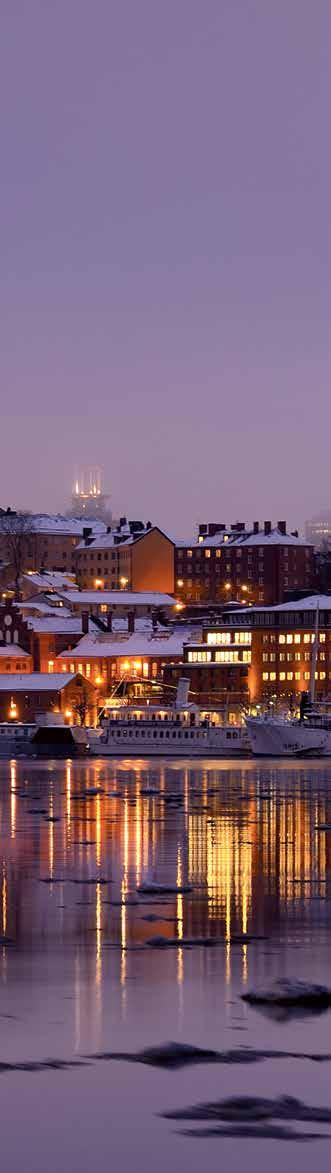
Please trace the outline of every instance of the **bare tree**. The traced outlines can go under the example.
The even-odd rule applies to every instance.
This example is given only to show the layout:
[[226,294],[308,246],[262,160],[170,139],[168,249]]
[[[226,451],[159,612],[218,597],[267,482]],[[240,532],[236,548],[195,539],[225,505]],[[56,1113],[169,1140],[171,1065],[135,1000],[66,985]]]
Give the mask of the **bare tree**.
[[89,701],[87,689],[83,685],[81,695],[73,706],[73,710],[75,714],[79,720],[81,726],[84,727],[86,724],[87,714],[88,716]]
[[33,532],[34,528],[33,518],[30,514],[22,512],[15,513],[8,510],[0,516],[0,533],[2,549],[5,557],[9,562],[13,568],[15,585],[15,598],[19,600],[20,592],[20,580],[27,560],[29,539]]

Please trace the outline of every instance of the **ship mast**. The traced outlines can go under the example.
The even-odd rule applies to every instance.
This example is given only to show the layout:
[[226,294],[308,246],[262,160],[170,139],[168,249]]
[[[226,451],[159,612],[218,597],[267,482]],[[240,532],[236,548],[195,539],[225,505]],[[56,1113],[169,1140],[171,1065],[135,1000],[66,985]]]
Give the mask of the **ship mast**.
[[310,682],[310,698],[312,705],[315,700],[315,677],[317,664],[318,650],[319,624],[319,603],[317,600],[315,624],[315,637],[311,659]]

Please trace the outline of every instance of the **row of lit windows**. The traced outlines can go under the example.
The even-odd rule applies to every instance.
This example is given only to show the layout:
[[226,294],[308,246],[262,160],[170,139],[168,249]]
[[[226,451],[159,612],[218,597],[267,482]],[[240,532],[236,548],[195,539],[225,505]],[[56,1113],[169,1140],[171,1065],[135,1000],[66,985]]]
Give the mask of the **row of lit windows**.
[[[283,671],[278,673],[274,672],[263,672],[262,677],[263,681],[276,681],[277,679],[280,681],[291,681],[294,679],[300,682],[301,676],[300,671],[295,672],[291,671],[286,673]],[[326,674],[325,670],[320,672],[315,672],[315,680],[326,680]],[[302,674],[305,681],[310,681],[310,672],[306,671]],[[331,671],[329,674],[329,679],[331,679]]]
[[[284,652],[278,653],[279,662],[292,662],[293,658],[297,662],[301,662],[302,660],[310,662],[311,656],[311,652],[295,652],[291,651],[286,653]],[[275,662],[277,658],[276,652],[264,652],[262,655],[262,660],[264,663],[271,662]],[[321,661],[325,661],[326,657],[325,651],[319,651],[318,658]]]
[[[285,643],[290,644],[294,643],[299,645],[301,641],[301,633],[289,633],[287,634],[279,634],[278,641],[280,645]],[[303,642],[307,644],[315,642],[315,633],[303,633]],[[319,643],[325,643],[326,639],[326,633],[319,633]]]
[[250,632],[246,631],[234,632],[234,640],[232,640],[232,633],[223,631],[207,632],[207,643],[210,645],[229,645],[231,642],[250,645],[252,637]]
[[[216,651],[214,662],[227,664],[238,663],[251,663],[251,652],[244,650],[242,651],[226,649],[227,650]],[[188,662],[193,663],[209,663],[212,659],[212,653],[209,651],[201,649],[197,650],[188,650]]]

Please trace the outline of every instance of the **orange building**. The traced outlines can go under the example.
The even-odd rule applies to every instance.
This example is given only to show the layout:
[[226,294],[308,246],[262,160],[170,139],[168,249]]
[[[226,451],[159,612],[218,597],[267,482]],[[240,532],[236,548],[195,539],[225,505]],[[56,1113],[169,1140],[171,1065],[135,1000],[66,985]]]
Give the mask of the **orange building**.
[[174,542],[158,528],[148,525],[144,530],[127,534],[123,525],[120,532],[112,531],[98,537],[94,537],[86,532],[85,539],[77,546],[75,558],[76,576],[79,587],[84,590],[88,589],[115,590],[121,588],[137,592],[156,591],[170,594],[174,594]]

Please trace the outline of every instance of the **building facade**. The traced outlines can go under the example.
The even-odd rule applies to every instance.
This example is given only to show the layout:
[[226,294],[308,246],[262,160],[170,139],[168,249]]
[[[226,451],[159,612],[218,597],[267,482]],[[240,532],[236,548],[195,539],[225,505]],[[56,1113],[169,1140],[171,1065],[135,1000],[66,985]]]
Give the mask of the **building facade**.
[[252,531],[247,532],[244,523],[239,523],[229,528],[215,529],[214,525],[200,527],[199,540],[191,545],[177,544],[175,550],[175,589],[178,599],[185,603],[222,602],[228,600],[251,604],[282,603],[288,591],[300,589],[306,591],[313,589],[315,571],[313,546],[298,537],[297,533],[287,535],[285,522],[279,522],[275,529],[267,520],[261,529],[258,522],[254,523]]
[[[139,523],[127,523],[122,519],[123,524],[117,530],[95,537],[86,530],[83,541],[77,547],[75,561],[77,583],[82,590],[91,589],[107,590],[158,591],[170,594],[174,594],[174,543],[157,527],[153,527],[148,523],[146,527]],[[127,525],[141,528],[134,528],[131,533]]]

